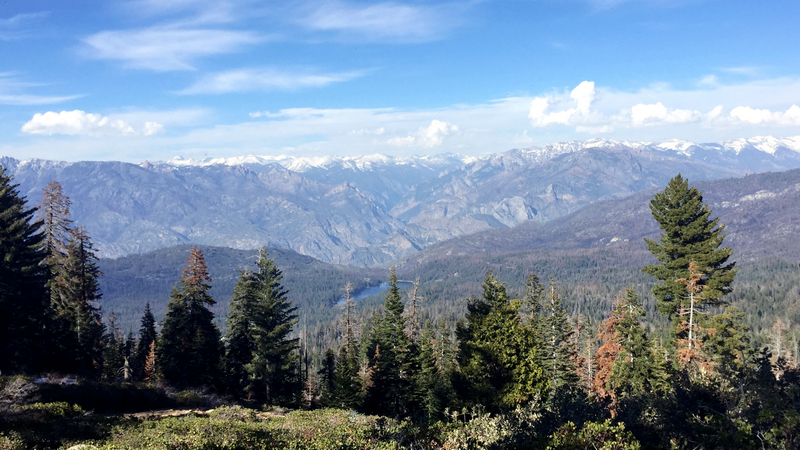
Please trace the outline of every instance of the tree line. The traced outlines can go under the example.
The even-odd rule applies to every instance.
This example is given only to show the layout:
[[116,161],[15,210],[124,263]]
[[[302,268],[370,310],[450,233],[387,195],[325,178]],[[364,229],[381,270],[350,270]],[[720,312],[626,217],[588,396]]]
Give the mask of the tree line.
[[202,252],[193,248],[179,283],[174,288],[159,332],[149,306],[144,312],[138,339],[122,336],[111,317],[106,327],[100,317],[96,259],[87,233],[69,221],[69,200],[54,181],[47,187],[39,209],[27,209],[10,178],[0,171],[0,308],[6,311],[0,324],[0,370],[14,372],[57,370],[105,379],[165,383],[173,386],[211,389],[243,402],[290,406],[347,408],[433,426],[481,411],[501,417],[532,417],[518,448],[534,448],[557,439],[564,448],[582,448],[573,438],[589,434],[619,439],[617,448],[796,448],[800,447],[800,368],[789,352],[754,347],[744,314],[725,301],[737,272],[730,248],[723,246],[725,227],[712,217],[701,193],[678,174],[649,204],[662,232],[660,240],[645,243],[658,262],[641,269],[658,280],[652,290],[660,314],[671,321],[670,337],[648,332],[644,310],[635,289],[624,289],[600,324],[566,313],[555,279],[544,282],[530,273],[521,298],[514,298],[491,271],[485,277],[482,297],[469,299],[466,315],[452,328],[445,320],[420,320],[418,279],[404,302],[393,267],[383,308],[363,323],[356,323],[351,284],[345,287],[346,297],[337,346],[326,349],[316,365],[297,332],[298,315],[281,282],[283,274],[263,248],[254,269],[241,271],[234,290],[224,337],[213,321],[210,279]]

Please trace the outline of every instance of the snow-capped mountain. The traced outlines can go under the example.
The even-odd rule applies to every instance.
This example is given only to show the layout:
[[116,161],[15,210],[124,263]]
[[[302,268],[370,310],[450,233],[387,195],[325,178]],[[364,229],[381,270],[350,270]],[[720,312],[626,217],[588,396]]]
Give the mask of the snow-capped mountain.
[[379,155],[337,157],[257,156],[193,160],[176,157],[168,162],[133,164],[114,162],[65,162],[4,158],[0,161],[33,205],[39,202],[44,185],[57,179],[73,202],[72,212],[75,223],[86,226],[102,256],[118,256],[184,243],[220,245],[243,249],[267,245],[286,248],[330,262],[365,265],[391,261],[442,240],[490,228],[513,227],[528,220],[547,221],[563,216],[600,200],[621,198],[646,189],[662,187],[678,172],[693,181],[742,176],[751,173],[800,168],[800,138],[760,137],[704,144],[675,140],[659,143],[621,141],[601,139],[555,143],[538,148],[516,149],[475,159],[451,154],[405,158]]

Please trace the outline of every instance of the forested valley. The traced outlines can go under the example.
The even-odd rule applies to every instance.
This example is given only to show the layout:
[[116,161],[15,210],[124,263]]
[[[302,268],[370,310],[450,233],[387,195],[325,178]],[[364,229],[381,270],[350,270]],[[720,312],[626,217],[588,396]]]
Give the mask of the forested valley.
[[[57,448],[83,444],[91,448],[338,448],[477,449],[800,448],[800,373],[796,319],[800,311],[800,273],[796,261],[770,257],[746,264],[735,262],[736,249],[725,245],[725,224],[714,218],[700,191],[679,175],[650,200],[650,211],[662,234],[638,249],[509,253],[488,261],[449,261],[361,271],[321,267],[310,277],[298,277],[285,267],[314,262],[279,253],[286,266],[277,265],[276,250],[262,248],[236,278],[228,280],[230,302],[220,310],[206,256],[228,258],[222,249],[183,248],[182,266],[157,269],[181,274],[170,283],[154,282],[158,289],[172,289],[157,317],[148,303],[133,329],[102,304],[102,273],[88,231],[70,220],[70,201],[56,181],[49,184],[38,207],[26,203],[5,171],[0,173],[0,405],[0,448]],[[384,295],[355,302],[352,294],[387,277],[389,287]],[[602,262],[614,251],[628,251],[627,267],[605,269]],[[331,307],[318,315],[304,298],[323,295]],[[175,417],[156,417],[143,412],[172,408]],[[399,279],[413,282],[402,291]]]

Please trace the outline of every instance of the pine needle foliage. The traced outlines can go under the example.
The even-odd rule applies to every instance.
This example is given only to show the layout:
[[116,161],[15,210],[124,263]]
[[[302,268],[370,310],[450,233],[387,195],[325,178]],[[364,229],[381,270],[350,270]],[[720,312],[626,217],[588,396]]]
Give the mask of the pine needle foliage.
[[0,166],[0,312],[0,371],[7,373],[42,370],[49,364],[44,357],[47,353],[48,342],[59,337],[48,334],[48,325],[50,318],[49,300],[44,289],[48,274],[46,268],[40,264],[47,256],[42,246],[41,221],[33,221],[35,209],[27,208],[25,198],[21,196],[4,168]]
[[187,265],[177,286],[173,288],[156,351],[156,361],[158,369],[166,382],[179,387],[189,387],[218,386],[220,377],[222,347],[220,341],[220,333],[213,321],[213,314],[207,307],[216,303],[209,293],[211,280],[202,252],[193,247],[187,260]]
[[658,259],[659,264],[645,266],[642,271],[657,278],[660,282],[653,287],[653,293],[657,299],[659,311],[665,316],[675,316],[679,309],[686,304],[686,286],[677,280],[689,278],[689,267],[691,262],[696,262],[699,271],[705,274],[699,283],[708,287],[704,293],[705,302],[710,305],[719,305],[724,303],[722,296],[732,291],[731,285],[736,274],[735,263],[728,261],[732,254],[730,247],[722,247],[725,225],[719,225],[719,218],[710,219],[711,211],[703,201],[702,194],[695,188],[690,188],[688,181],[679,174],[670,181],[663,192],[656,194],[650,203],[651,212],[663,231],[659,242],[645,238],[649,251]]
[[281,285],[282,273],[263,247],[260,252],[255,271],[243,270],[235,287],[228,320],[227,345],[225,359],[226,374],[231,392],[238,395],[246,394],[268,404],[290,405],[296,403],[301,388],[299,348],[298,339],[289,337],[298,321],[297,309],[287,298],[288,291]]

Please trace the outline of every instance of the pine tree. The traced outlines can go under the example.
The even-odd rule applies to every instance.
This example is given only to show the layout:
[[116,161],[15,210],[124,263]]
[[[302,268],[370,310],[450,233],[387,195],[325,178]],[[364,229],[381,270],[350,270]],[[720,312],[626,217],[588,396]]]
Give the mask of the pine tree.
[[556,288],[555,281],[551,279],[546,298],[542,305],[538,331],[540,337],[541,347],[540,359],[545,378],[550,381],[549,397],[554,398],[557,393],[576,387],[579,382],[576,364],[577,354],[577,347],[573,329]]
[[296,309],[287,298],[287,292],[280,283],[283,275],[268,255],[265,246],[260,252],[256,271],[243,271],[235,287],[228,320],[227,348],[225,361],[227,374],[233,390],[242,389],[268,404],[292,404],[298,401],[302,384],[298,339],[289,337],[297,321]]
[[373,328],[367,342],[367,355],[370,372],[369,383],[366,390],[365,407],[369,412],[397,416],[408,414],[411,404],[410,392],[411,382],[407,373],[410,358],[408,354],[410,343],[405,331],[406,325],[406,318],[395,271],[393,266],[390,273],[389,287],[387,291],[383,314],[376,317]]
[[102,297],[98,279],[102,274],[97,265],[97,259],[91,240],[83,227],[68,230],[69,239],[65,249],[65,253],[60,259],[51,292],[51,298],[57,298],[57,308],[65,330],[70,336],[62,336],[62,348],[72,361],[73,367],[79,374],[98,374],[101,367],[103,350],[102,340],[105,330],[101,320],[100,308],[97,304]]
[[46,292],[44,287],[48,276],[46,267],[41,265],[46,256],[42,246],[41,221],[32,221],[35,210],[26,208],[25,198],[21,197],[6,170],[0,166],[0,312],[0,369],[3,373],[30,372],[46,369],[50,364],[48,355],[52,354],[52,342],[58,339],[51,329],[51,312]]
[[734,262],[727,262],[733,253],[729,247],[720,247],[724,239],[724,225],[718,225],[719,219],[708,220],[712,211],[704,204],[702,195],[697,189],[689,187],[688,180],[684,180],[679,174],[670,181],[664,191],[655,195],[650,204],[651,213],[663,231],[659,242],[645,239],[650,252],[657,257],[659,264],[649,265],[643,268],[644,272],[657,278],[660,282],[653,287],[653,293],[658,300],[658,308],[662,314],[674,317],[681,307],[687,304],[686,286],[677,280],[689,278],[689,264],[695,262],[704,275],[699,283],[707,288],[704,293],[704,301],[711,305],[719,305],[723,303],[722,296],[730,292],[736,271]]
[[132,362],[133,375],[137,379],[142,380],[146,380],[146,364],[152,348],[157,339],[156,322],[148,301],[145,307],[141,320],[139,332],[139,338]]
[[114,381],[122,378],[125,362],[125,341],[117,325],[117,319],[113,312],[109,315],[109,323],[108,332],[104,337],[104,349],[103,358],[102,375],[105,380]]
[[221,352],[220,333],[213,321],[213,314],[207,307],[216,303],[209,294],[211,280],[202,253],[198,248],[193,248],[187,260],[187,266],[177,287],[173,288],[156,353],[157,366],[165,381],[176,386],[216,386],[220,379]]
[[335,370],[331,400],[333,406],[349,409],[356,409],[361,405],[362,385],[359,375],[359,365],[358,344],[355,333],[355,325],[353,311],[355,303],[351,296],[353,284],[349,282],[345,286],[345,310],[342,322],[345,340],[339,351]]
[[646,333],[639,320],[645,313],[634,290],[628,286],[625,291],[625,296],[619,298],[612,314],[620,318],[616,326],[617,339],[620,345],[620,350],[616,360],[613,365],[609,384],[619,392],[619,396],[634,395],[639,396],[656,392],[663,392],[668,389],[659,373],[659,368],[653,357],[653,353]]
[[548,384],[541,367],[537,364],[539,351],[532,328],[522,324],[520,316],[521,300],[509,300],[504,283],[499,282],[490,270],[484,282],[482,299],[473,299],[469,302],[466,322],[459,322],[456,331],[459,343],[459,353],[458,358],[460,369],[459,379],[456,385],[461,395],[468,403],[481,404],[495,410],[501,410],[518,405],[545,391]]
[[47,255],[48,263],[53,264],[57,264],[60,256],[66,253],[66,246],[69,239],[72,221],[69,217],[70,213],[71,201],[67,196],[62,193],[62,187],[57,181],[53,180],[44,188],[42,201],[38,207],[37,216],[42,223],[42,233],[44,236],[44,249]]

